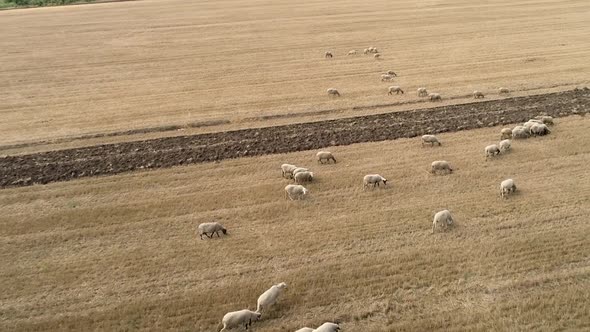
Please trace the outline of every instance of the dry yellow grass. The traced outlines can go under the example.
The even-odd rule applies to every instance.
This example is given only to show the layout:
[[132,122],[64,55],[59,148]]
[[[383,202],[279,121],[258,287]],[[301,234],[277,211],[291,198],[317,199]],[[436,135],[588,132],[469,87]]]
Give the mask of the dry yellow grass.
[[[583,330],[590,328],[590,270],[589,249],[590,180],[587,166],[590,162],[590,119],[574,117],[559,119],[550,136],[514,142],[512,152],[486,163],[482,148],[498,139],[499,127],[441,135],[442,148],[421,148],[417,138],[332,148],[340,162],[335,165],[315,165],[312,151],[252,158],[0,191],[0,330],[170,330],[213,331],[227,311],[255,307],[257,296],[272,284],[285,280],[290,288],[263,321],[254,325],[255,331],[293,331],[300,326],[314,326],[326,320],[341,319],[344,331]],[[311,196],[303,202],[284,201],[283,188],[289,181],[280,178],[279,166],[283,161],[312,167],[319,181],[309,185]],[[220,220],[232,235],[219,239],[200,241],[195,233],[198,222]],[[432,214],[447,207],[457,216],[456,228],[430,235]],[[362,175],[377,172],[390,179],[387,190],[361,191]],[[448,159],[457,169],[452,176],[431,176],[425,172],[431,160]],[[513,177],[521,192],[507,200],[499,199],[499,181]]]
[[[318,0],[302,2],[282,0],[202,1],[169,0],[132,2],[8,11],[2,12],[0,88],[3,93],[0,105],[0,145],[76,136],[85,134],[228,118],[232,123],[214,130],[265,124],[247,119],[271,114],[302,113],[417,99],[414,89],[423,85],[446,96],[464,95],[476,89],[493,94],[500,85],[514,90],[543,91],[549,87],[568,88],[576,84],[587,84],[590,67],[589,21],[590,1],[564,1],[494,0],[482,4],[467,0],[441,1],[351,1]],[[390,69],[398,70],[400,77],[394,82],[409,91],[405,96],[386,96],[388,83],[379,82],[379,74]],[[382,61],[361,55],[350,57],[344,55],[351,49],[361,50],[372,45],[382,50]],[[336,117],[386,110],[349,110],[323,116]],[[325,92],[328,87],[338,87],[344,96],[339,99],[329,99]],[[327,49],[335,52],[335,59],[325,60],[322,56]],[[303,122],[314,118],[304,116],[296,119]]]

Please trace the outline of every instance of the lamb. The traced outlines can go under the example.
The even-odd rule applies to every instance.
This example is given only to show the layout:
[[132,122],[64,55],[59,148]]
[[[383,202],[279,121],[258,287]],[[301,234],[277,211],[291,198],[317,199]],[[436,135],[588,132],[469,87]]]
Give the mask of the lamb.
[[442,101],[442,98],[440,94],[436,93],[431,93],[427,95],[429,96],[427,97],[429,97],[431,101]]
[[484,98],[484,94],[480,91],[477,91],[477,90],[473,92],[473,95],[474,99]]
[[539,120],[544,124],[548,125],[552,125],[554,124],[553,119],[553,117],[549,116],[538,116],[535,118]]
[[396,86],[390,86],[388,89],[388,94],[390,95],[394,93],[399,94],[401,91],[401,94],[404,94],[404,91],[400,88],[402,87]]
[[450,165],[447,161],[434,161],[433,163],[432,161],[430,173],[434,174],[438,174],[439,171],[443,171],[446,173],[450,174],[454,171]]
[[418,97],[424,97],[428,96],[428,93],[426,88],[422,87],[421,87],[417,89],[417,93]]
[[381,55],[379,53],[375,53],[377,54],[374,54],[374,58],[377,59],[379,59]]
[[[227,234],[227,231],[220,223],[216,222],[209,222],[205,223],[201,223],[198,227],[198,236],[199,234],[201,240],[203,240],[203,235],[204,235],[209,238],[212,238],[214,234],[217,234],[219,238],[220,237],[219,232],[221,231],[224,235]],[[209,236],[208,233],[212,233]]]
[[454,221],[450,211],[446,210],[443,210],[436,213],[433,220],[433,224],[432,233],[434,234],[435,229],[438,223],[442,225],[446,228],[453,225]]
[[394,77],[393,75],[386,74],[382,74],[381,77],[381,81],[393,81]]
[[348,56],[352,55],[356,55],[357,53],[357,51],[355,50],[350,50],[347,55],[350,55]]
[[485,147],[485,150],[486,160],[496,155],[499,155],[501,151],[500,151],[499,147],[495,144],[493,144]]
[[387,179],[378,174],[368,174],[370,175],[365,175],[363,179],[363,189],[365,189],[369,187],[369,185],[372,185],[374,189],[375,186],[379,186],[382,181],[385,187],[387,180]]
[[336,96],[340,97],[340,94],[338,90],[334,88],[330,88],[326,90],[328,91],[327,92],[329,96]]
[[510,128],[503,128],[501,131],[501,140],[508,139],[512,138],[512,129]]
[[282,175],[283,177],[292,178],[293,174],[292,174],[295,169],[297,169],[297,166],[290,164],[282,164],[281,167],[282,171]]
[[336,162],[336,160],[332,153],[328,151],[319,151],[316,155],[318,162],[323,164],[323,160],[327,160],[325,161],[328,163],[332,160],[335,164]]
[[260,319],[261,313],[251,311],[247,309],[231,312],[224,315],[223,320],[222,318],[223,328],[219,332],[226,331],[235,327],[239,327],[240,325],[244,325],[247,330],[250,325],[251,327],[252,322]]
[[547,126],[548,125],[542,124],[533,124],[530,129],[531,134],[539,136],[542,136],[550,134],[551,132]]
[[514,193],[517,189],[513,179],[508,179],[503,181],[502,181],[500,185],[500,193],[502,198],[507,198],[508,194],[510,193]]
[[340,331],[340,329],[339,325],[334,323],[328,322],[326,322],[316,329],[312,331],[315,332],[335,332]]
[[313,181],[313,173],[311,172],[305,171],[301,171],[303,172],[299,172],[294,175],[294,179],[295,183],[300,184]]
[[529,137],[529,130],[523,126],[516,126],[516,127],[512,129],[512,138],[519,139],[524,139]]
[[304,187],[301,185],[296,185],[290,184],[285,187],[285,198],[293,200],[297,199],[299,200],[303,199],[303,197],[309,193],[309,190]]
[[333,58],[333,54],[329,51],[325,52],[325,58]]
[[499,142],[499,147],[500,151],[504,152],[504,153],[510,150],[511,148],[511,140],[509,139],[505,139]]
[[389,75],[390,75],[394,77],[395,77],[399,76],[392,70],[390,70],[385,73]]
[[441,146],[441,144],[437,137],[433,135],[423,135],[421,138],[422,142],[422,146],[424,146],[425,143],[430,143],[432,147],[435,144],[439,144],[437,145]]
[[498,91],[499,91],[499,94],[509,94],[510,92],[510,90],[508,88],[500,87]]
[[282,282],[281,283],[274,285],[259,296],[257,303],[257,308],[256,312],[261,313],[263,309],[268,309],[271,305],[275,304],[279,296],[284,292],[287,287],[287,283]]

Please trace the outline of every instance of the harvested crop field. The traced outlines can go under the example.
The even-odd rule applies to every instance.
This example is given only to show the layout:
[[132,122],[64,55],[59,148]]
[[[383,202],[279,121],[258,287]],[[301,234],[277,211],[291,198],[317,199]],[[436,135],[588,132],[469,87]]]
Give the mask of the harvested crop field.
[[[293,331],[302,326],[316,326],[326,320],[340,319],[344,331],[428,331],[587,330],[590,326],[590,272],[589,245],[590,183],[587,166],[590,162],[590,118],[573,116],[557,119],[550,136],[513,141],[513,151],[486,163],[482,147],[497,141],[500,127],[439,134],[443,147],[421,147],[419,138],[332,147],[339,163],[318,166],[311,151],[239,159],[36,186],[0,190],[0,259],[0,330],[25,330],[29,331],[152,330],[214,331],[225,312],[255,307],[257,297],[272,284],[285,280],[290,286],[273,310],[253,326],[256,332]],[[285,201],[282,188],[290,181],[281,179],[279,165],[285,161],[312,168],[318,181],[309,185],[310,198],[300,202]],[[230,236],[200,241],[195,233],[198,222],[218,220],[228,228]],[[433,213],[447,207],[457,218],[456,228],[430,235]],[[363,174],[380,173],[389,179],[386,189],[363,192],[360,186]],[[425,172],[431,160],[448,159],[456,169],[450,176],[433,176]],[[506,200],[499,199],[498,183],[505,178],[514,178],[520,192]]]

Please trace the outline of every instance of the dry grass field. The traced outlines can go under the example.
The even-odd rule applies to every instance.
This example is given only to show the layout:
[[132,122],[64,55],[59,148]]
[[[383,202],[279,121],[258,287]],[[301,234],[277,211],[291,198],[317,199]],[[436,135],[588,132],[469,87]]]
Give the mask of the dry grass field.
[[[361,107],[381,104],[418,101],[414,90],[422,85],[447,97],[463,96],[476,89],[484,91],[493,99],[498,86],[507,86],[518,94],[568,88],[589,82],[590,62],[590,1],[564,1],[496,0],[483,3],[465,0],[335,1],[238,0],[228,1],[153,0],[91,5],[4,11],[0,13],[2,28],[0,32],[0,89],[3,93],[0,105],[0,145],[5,145],[148,127],[222,120],[230,123],[194,131],[219,130],[316,119],[318,111],[335,110],[322,114],[321,119],[401,109],[408,106],[368,109]],[[401,74],[394,84],[402,86],[409,93],[393,97],[386,95],[387,83],[380,82],[380,74],[390,68]],[[377,61],[368,55],[345,56],[350,49],[361,50],[372,45],[382,50],[382,60]],[[341,99],[329,99],[325,92],[328,87],[338,87],[343,94]],[[292,114],[293,118],[261,120],[263,116]],[[325,60],[322,56],[327,49],[335,52],[335,59]],[[456,99],[444,102],[462,102]]]
[[[513,151],[486,163],[482,147],[496,141],[500,127],[440,135],[444,145],[439,148],[421,148],[417,138],[332,148],[340,162],[334,165],[316,165],[313,151],[241,159],[0,191],[0,330],[70,330],[74,331],[157,330],[214,331],[225,312],[255,307],[257,296],[274,283],[285,281],[290,286],[275,308],[253,327],[255,331],[292,331],[303,326],[315,326],[326,320],[340,319],[344,331],[515,331],[589,330],[590,270],[589,248],[590,180],[587,166],[590,162],[590,119],[577,116],[559,119],[550,136],[513,142]],[[289,181],[281,178],[279,166],[283,161],[308,166],[318,175],[308,200],[297,202],[284,200],[283,188]],[[228,227],[230,236],[200,241],[195,232],[198,223],[217,219]],[[455,229],[430,234],[433,213],[448,207],[458,219]],[[366,173],[379,173],[390,179],[386,189],[363,192],[360,179]],[[445,158],[455,166],[455,175],[434,177],[425,172],[431,161]],[[507,200],[499,199],[499,181],[513,177],[521,191]]]

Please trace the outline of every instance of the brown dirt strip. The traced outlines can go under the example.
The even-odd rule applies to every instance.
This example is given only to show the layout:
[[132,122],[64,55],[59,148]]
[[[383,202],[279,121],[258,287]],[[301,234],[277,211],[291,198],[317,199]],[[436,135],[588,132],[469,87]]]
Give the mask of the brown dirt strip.
[[590,107],[590,88],[554,93],[432,108],[298,124],[165,138],[88,147],[0,158],[0,188],[64,181],[82,177],[117,174],[141,169],[162,168],[188,164],[216,161],[225,159],[318,149],[330,146],[416,137],[428,133],[437,133],[472,129],[526,121],[532,117],[542,113],[555,117],[561,117],[576,114],[585,115]]

